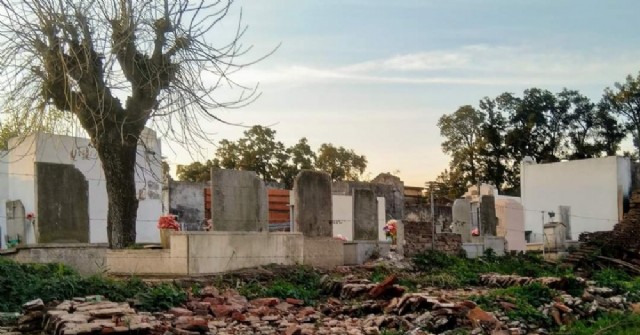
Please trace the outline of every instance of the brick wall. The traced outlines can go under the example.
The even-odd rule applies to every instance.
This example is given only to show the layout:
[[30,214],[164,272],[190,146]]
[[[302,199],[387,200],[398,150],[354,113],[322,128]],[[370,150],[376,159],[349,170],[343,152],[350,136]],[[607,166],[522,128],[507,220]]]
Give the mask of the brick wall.
[[[422,221],[418,222],[404,222],[405,248],[404,246],[405,256],[411,256],[424,251],[432,249],[432,227],[431,222]],[[457,254],[462,248],[462,240],[460,234],[446,233],[439,234],[436,234],[436,250],[442,251],[451,254]]]

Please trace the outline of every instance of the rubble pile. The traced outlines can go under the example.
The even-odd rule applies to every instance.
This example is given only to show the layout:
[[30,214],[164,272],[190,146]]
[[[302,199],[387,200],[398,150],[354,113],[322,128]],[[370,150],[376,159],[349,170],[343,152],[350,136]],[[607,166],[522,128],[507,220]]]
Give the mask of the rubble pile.
[[629,210],[624,216],[623,220],[614,226],[613,231],[603,231],[580,234],[579,239],[582,244],[578,249],[567,257],[566,261],[575,266],[600,264],[608,266],[615,266],[623,270],[637,275],[640,274],[640,241],[637,237],[640,232],[640,190],[632,192],[629,201]]
[[[270,297],[249,300],[234,290],[221,291],[211,286],[202,289],[197,297],[192,295],[185,304],[160,313],[136,312],[130,303],[111,302],[98,295],[65,301],[46,308],[42,300],[34,300],[24,305],[22,314],[15,329],[1,328],[0,335],[17,335],[16,330],[23,333],[40,332],[51,335],[121,334],[174,335],[277,334],[295,335],[312,334],[382,334],[385,329],[401,329],[409,334],[445,334],[459,328],[472,329],[472,334],[510,335],[515,334],[549,334],[544,325],[511,318],[509,313],[519,308],[510,301],[496,301],[499,308],[493,313],[484,310],[469,298],[484,295],[485,289],[462,289],[454,291],[436,290],[408,293],[397,282],[397,277],[392,275],[377,284],[349,277],[340,284],[336,281],[327,281],[337,294],[315,307],[308,306],[301,300],[291,298],[283,299]],[[548,321],[559,326],[603,312],[635,310],[640,308],[629,304],[624,296],[609,288],[596,287],[594,282],[585,282],[586,288],[581,298],[566,294],[560,295],[556,300],[539,307],[538,311],[548,317]],[[482,277],[483,281],[499,287],[527,284],[535,281],[527,277],[488,275]],[[537,281],[550,286],[559,283],[553,277]]]
[[[538,278],[513,275],[504,275],[492,273],[480,275],[480,282],[487,287],[499,288],[528,285],[534,283],[538,283],[554,289],[565,289],[567,284],[566,278],[552,277],[536,277]],[[585,281],[579,278],[576,280],[581,283]]]

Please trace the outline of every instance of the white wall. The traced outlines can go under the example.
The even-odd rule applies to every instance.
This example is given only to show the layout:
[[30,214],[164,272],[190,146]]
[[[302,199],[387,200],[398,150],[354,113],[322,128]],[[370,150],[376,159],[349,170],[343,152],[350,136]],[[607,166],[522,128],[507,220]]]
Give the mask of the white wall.
[[520,198],[514,197],[500,196],[500,195],[495,198],[496,216],[498,218],[497,235],[498,236],[504,237],[507,242],[507,250],[512,251],[526,251],[524,213],[522,204],[520,202]]
[[[34,134],[22,139],[11,139],[8,146],[13,149],[8,154],[8,189],[7,200],[21,200],[26,213],[35,212],[35,171],[36,135]],[[28,225],[25,238],[25,242],[29,244],[35,243],[35,232],[32,225]],[[6,203],[1,205],[5,207]]]
[[543,215],[540,211],[544,211],[544,223],[549,221],[548,212],[552,211],[559,214],[558,206],[570,206],[572,238],[576,239],[583,232],[611,230],[622,214],[621,202],[624,197],[628,196],[631,188],[630,163],[628,158],[613,156],[609,157],[545,164],[535,164],[523,165],[521,171],[521,190],[522,202],[525,212],[525,229],[532,231],[532,242],[542,242]]
[[[332,195],[332,206],[333,236],[342,235],[349,241],[353,241],[354,230],[353,223],[353,205],[352,196],[348,195]],[[379,241],[386,241],[386,236],[383,229],[386,222],[385,197],[377,197]]]
[[344,236],[348,241],[352,241],[354,232],[353,229],[353,202],[351,196],[343,195],[332,195],[332,229],[334,237],[340,235]]
[[[35,212],[36,205],[35,162],[42,162],[74,165],[87,179],[89,187],[89,199],[90,235],[89,239],[91,243],[107,243],[107,209],[108,205],[105,180],[101,164],[96,151],[92,148],[88,139],[48,134],[39,134],[30,136],[11,151],[9,157],[9,200],[22,200],[26,212]],[[159,234],[156,226],[158,218],[162,214],[161,153],[160,143],[155,137],[155,133],[146,129],[141,138],[146,144],[146,149],[143,145],[138,146],[136,174],[136,187],[140,200],[139,204],[137,222],[137,242],[159,242]],[[35,237],[30,234],[27,238],[27,243],[35,243]]]
[[0,237],[0,249],[6,249],[6,241],[5,237],[7,233],[6,216],[6,206],[5,206],[8,195],[9,180],[8,179],[8,171],[9,167],[7,162],[8,160],[8,153],[0,150],[0,228],[1,232]]
[[378,233],[379,241],[386,241],[386,235],[384,231],[384,227],[386,223],[386,199],[383,197],[377,197],[378,217],[378,227],[379,235]]

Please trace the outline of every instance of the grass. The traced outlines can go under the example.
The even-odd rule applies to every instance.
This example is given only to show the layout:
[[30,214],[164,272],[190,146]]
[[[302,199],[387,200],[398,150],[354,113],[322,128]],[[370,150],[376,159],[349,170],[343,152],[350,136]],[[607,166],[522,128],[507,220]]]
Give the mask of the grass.
[[239,288],[239,293],[250,299],[262,297],[274,297],[283,299],[292,298],[303,300],[307,304],[312,305],[316,303],[323,295],[320,275],[311,268],[303,266],[299,266],[288,272],[274,278],[268,283],[263,283],[255,281],[247,283]]
[[594,320],[580,320],[569,326],[562,327],[556,334],[563,335],[635,335],[640,334],[640,315],[636,314],[627,313],[623,314],[606,314]]
[[538,310],[539,307],[552,301],[559,293],[539,283],[533,283],[528,285],[511,287],[503,289],[499,289],[493,290],[482,296],[477,296],[470,298],[486,310],[495,310],[502,309],[499,303],[502,301],[510,303],[516,306],[513,310],[505,312],[512,320],[517,320],[547,326],[551,326],[551,320]]
[[185,292],[175,285],[166,283],[155,285],[149,285],[134,277],[124,280],[117,280],[100,275],[86,277],[80,275],[69,267],[62,264],[23,264],[4,259],[0,259],[0,288],[0,312],[13,312],[20,311],[21,305],[28,301],[39,298],[46,302],[58,301],[75,297],[90,295],[102,295],[113,301],[125,301],[132,298],[137,300],[139,310],[152,311],[159,311],[186,301],[187,296]]
[[598,285],[611,288],[615,290],[619,293],[628,293],[627,299],[631,302],[640,302],[640,277],[633,277],[626,273],[620,270],[611,268],[606,268],[595,272],[592,275],[592,279],[596,281]]
[[480,286],[479,275],[486,273],[512,274],[531,277],[552,276],[562,277],[572,275],[569,270],[560,266],[546,263],[540,256],[533,254],[510,255],[499,257],[494,254],[492,250],[488,250],[482,258],[470,259],[449,255],[436,251],[430,251],[414,256],[412,260],[415,269],[423,274],[422,279],[426,285],[434,285],[447,288],[457,288],[465,286]]

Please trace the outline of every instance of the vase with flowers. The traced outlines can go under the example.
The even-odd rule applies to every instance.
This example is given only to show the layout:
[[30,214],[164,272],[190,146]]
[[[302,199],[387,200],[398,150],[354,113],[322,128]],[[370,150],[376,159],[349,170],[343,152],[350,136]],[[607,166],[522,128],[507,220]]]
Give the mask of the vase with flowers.
[[175,215],[164,215],[159,218],[157,226],[160,231],[161,244],[163,248],[167,249],[170,247],[169,240],[169,236],[172,231],[180,231],[180,226]]
[[383,229],[387,238],[387,240],[390,240],[395,246],[397,239],[397,220],[389,220],[385,225]]

